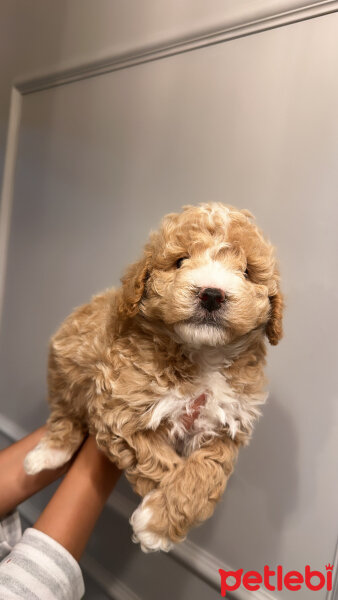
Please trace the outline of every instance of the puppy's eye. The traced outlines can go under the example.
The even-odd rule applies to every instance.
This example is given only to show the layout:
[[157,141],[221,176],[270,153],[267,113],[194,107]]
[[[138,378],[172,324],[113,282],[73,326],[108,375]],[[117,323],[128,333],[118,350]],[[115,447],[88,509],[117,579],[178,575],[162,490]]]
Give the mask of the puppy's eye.
[[249,277],[249,272],[247,267],[244,272],[244,276],[247,280]]
[[184,260],[187,260],[188,257],[182,257],[178,259],[175,264],[177,269],[179,269],[181,266]]

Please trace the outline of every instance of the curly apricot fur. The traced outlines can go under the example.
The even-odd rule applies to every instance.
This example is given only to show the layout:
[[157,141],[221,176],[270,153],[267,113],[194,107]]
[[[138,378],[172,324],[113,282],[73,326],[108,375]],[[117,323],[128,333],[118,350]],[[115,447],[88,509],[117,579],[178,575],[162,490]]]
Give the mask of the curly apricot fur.
[[[248,443],[264,386],[265,334],[274,346],[282,336],[283,301],[274,249],[254,223],[251,213],[219,204],[204,204],[197,207],[187,205],[181,213],[166,215],[158,231],[151,234],[141,259],[128,268],[119,289],[108,289],[74,311],[51,339],[48,376],[50,415],[45,441],[53,448],[67,448],[74,453],[87,431],[95,435],[99,446],[126,474],[135,491],[142,496],[150,495],[146,506],[152,515],[148,528],[149,532],[176,542],[184,539],[190,527],[210,517],[234,468],[239,446]],[[197,448],[186,456],[178,454],[171,435],[170,415],[163,418],[157,427],[153,426],[154,412],[160,400],[175,392],[178,398],[193,398],[207,373],[206,365],[215,370],[217,383],[224,386],[223,394],[232,393],[238,412],[232,423],[226,420],[215,432],[201,433]],[[226,306],[215,315],[215,325],[204,327],[196,293],[199,283],[209,270],[216,280],[219,272],[227,298]],[[177,270],[177,259],[187,258]],[[191,341],[179,336],[189,336],[191,331]]]

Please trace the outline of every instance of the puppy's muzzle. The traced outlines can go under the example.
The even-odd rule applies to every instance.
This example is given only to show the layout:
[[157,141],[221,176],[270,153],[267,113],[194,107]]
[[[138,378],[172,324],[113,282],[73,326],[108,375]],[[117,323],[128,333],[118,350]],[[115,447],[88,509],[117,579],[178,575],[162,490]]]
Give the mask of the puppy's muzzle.
[[199,293],[198,297],[203,308],[205,308],[208,312],[212,312],[219,309],[225,301],[225,294],[223,290],[216,288],[202,288]]

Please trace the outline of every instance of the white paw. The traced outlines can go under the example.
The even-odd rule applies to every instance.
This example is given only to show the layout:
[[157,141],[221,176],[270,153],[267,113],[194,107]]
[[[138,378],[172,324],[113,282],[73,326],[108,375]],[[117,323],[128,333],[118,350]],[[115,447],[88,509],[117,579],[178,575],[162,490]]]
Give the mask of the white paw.
[[133,535],[132,539],[135,543],[139,542],[142,550],[146,553],[161,550],[167,553],[173,547],[173,543],[168,538],[159,535],[147,529],[147,526],[152,518],[152,510],[146,506],[147,501],[153,492],[151,492],[146,495],[141,503],[131,516],[130,521],[133,528]]
[[36,447],[27,454],[24,460],[24,469],[27,474],[32,475],[37,473],[45,469],[55,469],[65,464],[71,457],[69,450],[55,448],[51,447],[45,442],[40,442]]

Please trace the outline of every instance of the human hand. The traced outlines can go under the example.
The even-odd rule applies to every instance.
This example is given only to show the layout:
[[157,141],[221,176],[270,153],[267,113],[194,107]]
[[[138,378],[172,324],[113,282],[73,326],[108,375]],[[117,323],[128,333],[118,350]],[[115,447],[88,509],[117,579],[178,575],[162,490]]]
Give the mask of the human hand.
[[45,470],[33,476],[27,475],[23,467],[24,459],[27,453],[35,447],[46,432],[46,426],[43,426],[12,445],[0,451],[0,487],[1,491],[0,500],[0,518],[7,514],[19,504],[51,483],[56,480],[68,470],[70,462],[55,470]]
[[93,437],[89,436],[74,458],[65,465],[55,470],[47,469],[35,475],[27,475],[23,467],[24,458],[28,452],[36,446],[45,433],[46,427],[44,426],[0,452],[0,518],[4,516],[19,504],[63,475],[67,474],[34,526],[59,542],[78,559],[82,553],[97,519],[110,493],[118,480],[121,473],[113,463],[99,450]]
[[89,436],[86,440],[76,456],[67,473],[57,490],[35,524],[34,527],[53,538],[68,550],[77,560],[81,557],[96,521],[100,514],[108,497],[119,479],[121,472],[98,448],[94,437]]

